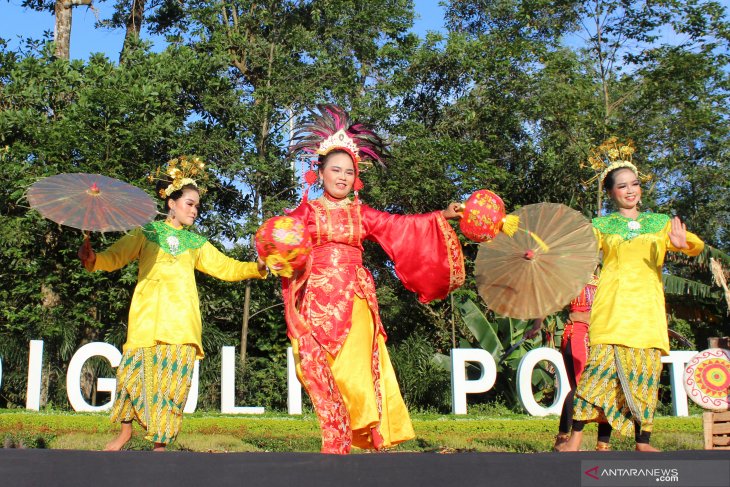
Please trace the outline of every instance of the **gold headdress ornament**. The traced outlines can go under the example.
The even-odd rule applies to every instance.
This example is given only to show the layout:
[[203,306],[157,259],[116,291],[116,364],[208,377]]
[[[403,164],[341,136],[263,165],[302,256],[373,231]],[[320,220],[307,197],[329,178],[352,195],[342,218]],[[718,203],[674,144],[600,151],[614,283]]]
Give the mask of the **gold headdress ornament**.
[[[168,198],[171,194],[187,185],[192,185],[198,188],[198,184],[194,178],[198,176],[203,181],[207,180],[207,174],[204,172],[205,164],[198,156],[187,156],[183,155],[172,159],[167,162],[167,169],[164,171],[164,181],[172,180],[167,187],[159,189],[159,197],[163,199]],[[163,180],[160,176],[161,170],[158,168],[155,175],[150,175],[148,179],[152,182],[156,180]],[[199,188],[201,194],[205,193],[205,188]]]
[[581,164],[581,167],[589,166],[595,171],[595,175],[583,184],[589,185],[596,181],[603,182],[608,173],[615,169],[624,168],[630,169],[638,177],[643,180],[648,180],[652,177],[647,174],[640,173],[632,161],[633,154],[636,150],[632,141],[628,140],[625,144],[619,142],[617,137],[611,137],[598,146],[591,149],[587,164]]
[[[353,161],[355,172],[355,181],[353,186],[356,202],[358,193],[364,186],[358,174],[367,166],[378,164],[384,168],[388,153],[385,141],[368,126],[361,123],[353,123],[348,114],[343,108],[333,104],[317,105],[316,110],[312,110],[310,118],[304,121],[293,134],[289,151],[293,154],[301,153],[319,156],[325,156],[334,150],[342,150],[349,154]],[[319,163],[317,159],[312,159],[310,163],[310,169],[303,175],[308,188],[303,192],[303,199],[306,201],[309,187],[317,181],[317,175],[316,170]]]
[[321,143],[316,151],[316,154],[324,156],[333,150],[338,149],[344,149],[354,157],[355,162],[362,162],[361,158],[359,153],[360,149],[353,139],[346,133],[344,129],[340,129],[335,133],[329,136]]

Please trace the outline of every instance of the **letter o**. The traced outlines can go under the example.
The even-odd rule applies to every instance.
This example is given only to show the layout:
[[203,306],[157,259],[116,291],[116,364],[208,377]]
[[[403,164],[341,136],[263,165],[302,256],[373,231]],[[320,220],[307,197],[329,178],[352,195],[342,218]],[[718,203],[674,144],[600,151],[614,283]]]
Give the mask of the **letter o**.
[[[519,399],[522,405],[528,413],[534,416],[546,416],[551,414],[560,415],[563,403],[570,389],[569,382],[562,355],[557,350],[545,347],[541,347],[530,351],[526,353],[520,362],[517,373],[517,389]],[[532,389],[532,374],[535,367],[540,361],[546,361],[552,363],[556,368],[557,390],[556,399],[552,405],[546,408],[535,401]]]

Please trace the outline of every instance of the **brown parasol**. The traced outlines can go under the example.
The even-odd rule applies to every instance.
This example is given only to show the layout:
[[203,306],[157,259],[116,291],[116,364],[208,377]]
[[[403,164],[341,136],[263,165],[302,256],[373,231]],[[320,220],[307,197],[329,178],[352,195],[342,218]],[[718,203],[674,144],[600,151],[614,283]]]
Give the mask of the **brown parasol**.
[[76,173],[64,173],[39,180],[28,189],[27,198],[31,206],[45,217],[57,223],[87,231],[107,232],[128,230],[142,225],[152,220],[157,212],[155,201],[143,191],[136,187],[116,179],[96,174]]
[[580,213],[561,204],[541,203],[524,207],[513,213],[520,218],[519,228],[512,238],[501,232],[493,240],[480,244],[475,264],[476,281],[479,293],[491,310],[501,315],[521,319],[542,318],[565,307],[589,281],[598,261],[597,242],[590,222]]

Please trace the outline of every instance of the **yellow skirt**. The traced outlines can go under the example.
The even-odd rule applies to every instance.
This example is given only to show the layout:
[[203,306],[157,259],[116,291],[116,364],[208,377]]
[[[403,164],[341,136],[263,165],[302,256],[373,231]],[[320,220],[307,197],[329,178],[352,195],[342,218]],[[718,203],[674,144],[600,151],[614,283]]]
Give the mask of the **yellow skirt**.
[[[401,395],[393,367],[382,335],[377,335],[377,349],[379,353],[379,364],[381,400],[381,413],[379,414],[372,368],[373,341],[375,337],[375,324],[366,300],[356,297],[354,302],[351,328],[341,350],[335,358],[327,354],[328,361],[333,377],[342,397],[349,415],[352,432],[352,442],[354,446],[365,449],[375,448],[370,430],[377,427],[383,439],[383,447],[387,448],[415,437],[409,414]],[[292,340],[298,378],[303,383],[297,340]]]

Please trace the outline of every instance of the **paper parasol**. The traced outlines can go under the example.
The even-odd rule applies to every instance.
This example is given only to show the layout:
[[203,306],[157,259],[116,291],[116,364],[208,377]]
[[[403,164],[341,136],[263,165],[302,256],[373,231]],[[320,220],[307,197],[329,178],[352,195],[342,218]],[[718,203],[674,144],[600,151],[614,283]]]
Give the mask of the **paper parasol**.
[[57,223],[87,231],[109,232],[114,231],[125,231],[142,225],[152,220],[158,211],[155,201],[143,191],[136,187],[116,179],[96,174],[76,173],[64,173],[39,180],[29,188],[27,195],[30,206],[39,211],[41,215]]
[[480,244],[475,264],[475,272],[478,291],[490,309],[501,315],[521,319],[541,318],[561,309],[580,293],[585,284],[589,282],[598,262],[597,242],[590,222],[580,213],[561,204],[541,203],[523,207],[513,214],[520,217],[519,229],[512,238],[501,232],[493,240]]

